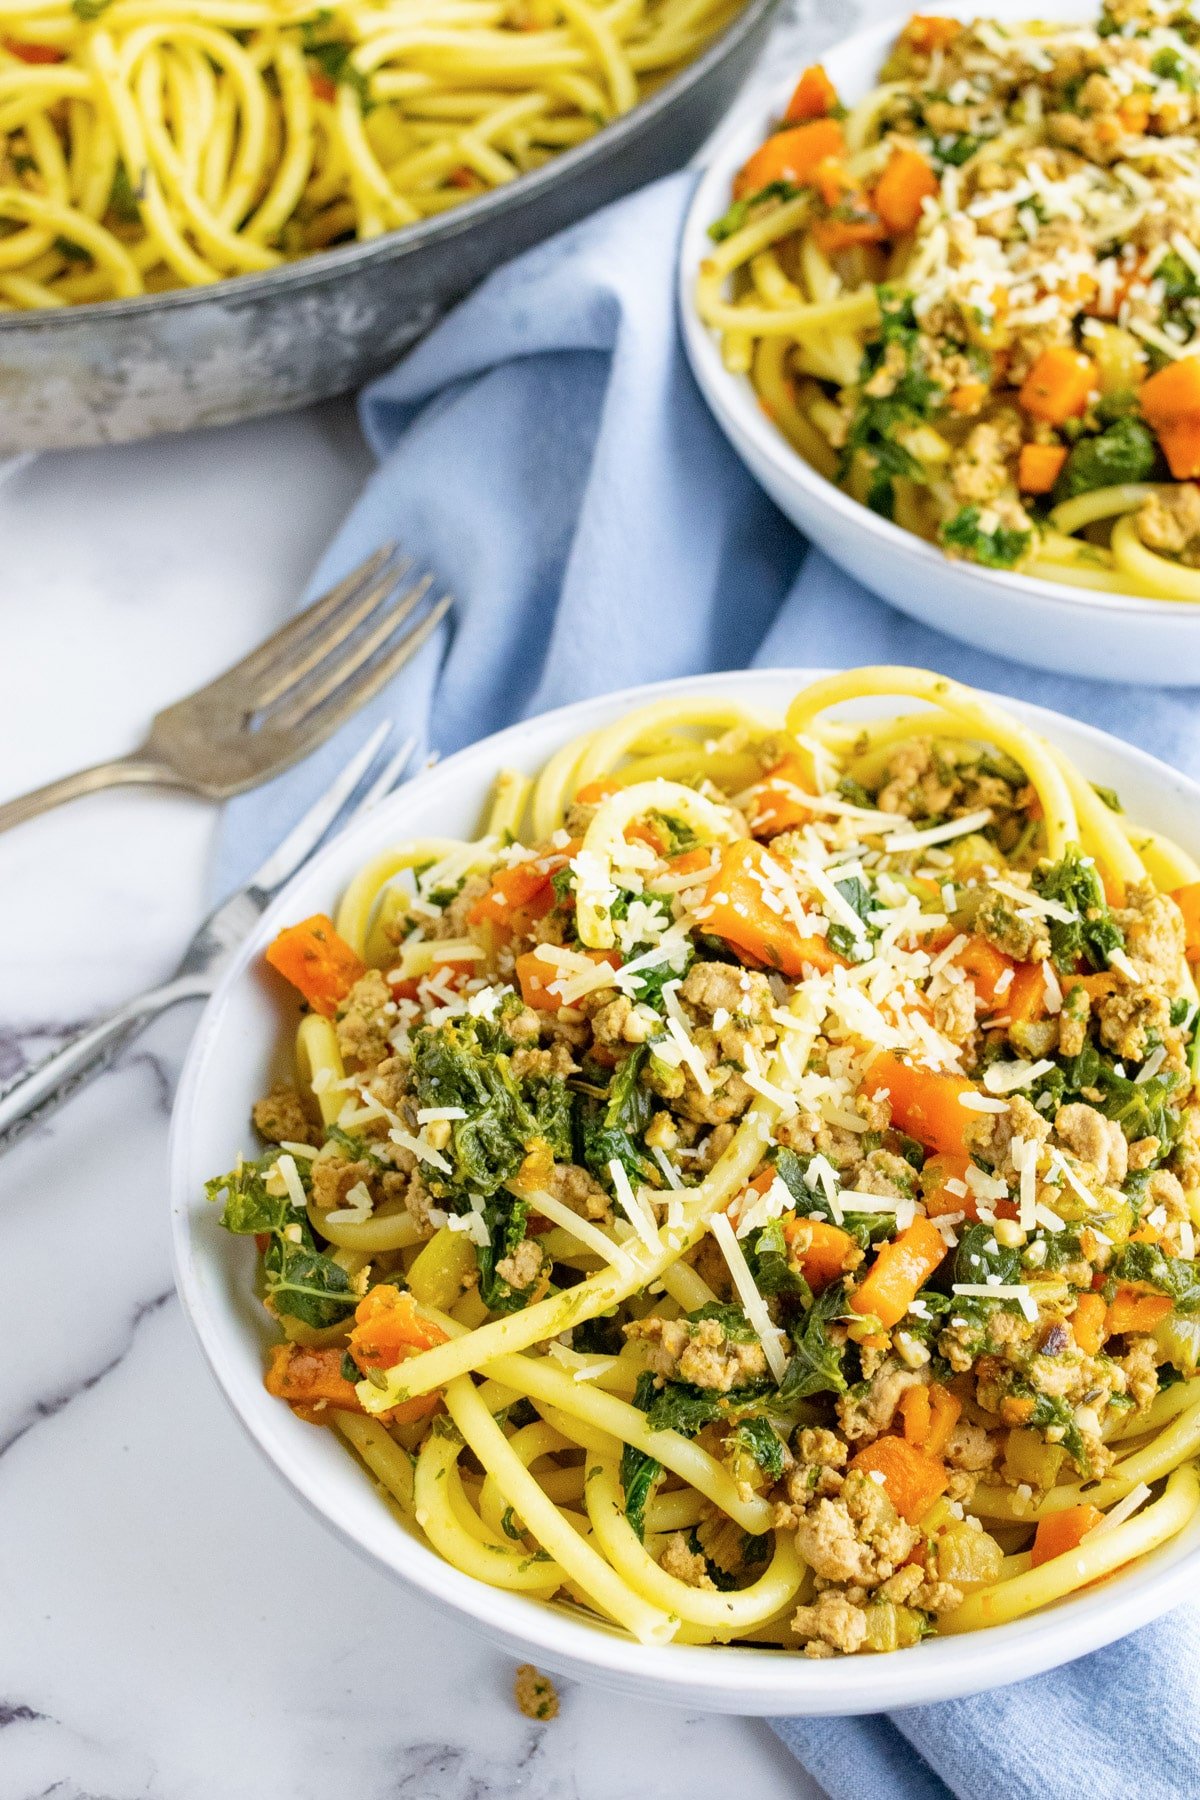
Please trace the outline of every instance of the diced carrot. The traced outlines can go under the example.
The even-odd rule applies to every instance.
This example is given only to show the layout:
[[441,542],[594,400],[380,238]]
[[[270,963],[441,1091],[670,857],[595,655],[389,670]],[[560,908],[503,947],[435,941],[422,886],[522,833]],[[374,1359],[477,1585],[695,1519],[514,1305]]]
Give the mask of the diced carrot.
[[802,935],[791,917],[781,909],[777,912],[767,906],[763,891],[772,888],[769,854],[752,839],[740,839],[723,849],[720,865],[709,883],[700,917],[705,931],[720,938],[759,963],[791,977],[799,976],[807,965],[824,972],[843,962],[829,947],[825,937]]
[[696,847],[669,859],[667,864],[670,875],[683,875],[693,873],[708,866],[711,860],[710,848],[704,847]]
[[1057,425],[1084,413],[1089,396],[1096,384],[1097,373],[1095,364],[1082,353],[1062,345],[1052,345],[1040,354],[1027,375],[1018,395],[1020,406],[1031,416],[1047,423]]
[[967,973],[981,1001],[990,1009],[1009,991],[1015,978],[1015,965],[1010,958],[981,936],[972,936],[954,957],[954,962]]
[[898,1237],[880,1248],[868,1273],[850,1297],[850,1307],[860,1315],[876,1317],[885,1330],[891,1329],[902,1319],[924,1284],[945,1258],[949,1247],[934,1223],[926,1217],[918,1216]]
[[1044,1016],[1046,1009],[1046,983],[1041,964],[1023,963],[1016,966],[1013,982],[1003,997],[1003,1012],[1012,1024],[1026,1024],[1035,1022]]
[[412,1294],[387,1283],[379,1283],[369,1289],[356,1307],[355,1322],[349,1338],[349,1352],[360,1368],[390,1368],[403,1361],[408,1353],[427,1349],[447,1340],[441,1327],[419,1313]]
[[963,1184],[970,1159],[964,1154],[937,1153],[927,1159],[922,1172],[925,1208],[929,1216],[934,1218],[953,1213],[964,1213],[973,1220],[977,1218],[975,1198],[970,1192],[961,1193],[950,1190],[949,1183]]
[[55,64],[65,60],[66,53],[55,46],[39,43],[33,43],[7,38],[3,40],[3,47],[11,54],[28,65],[42,65]]
[[879,1438],[851,1458],[847,1468],[882,1478],[882,1486],[897,1513],[911,1524],[917,1523],[943,1494],[948,1486],[948,1475],[944,1464],[899,1436],[888,1435]]
[[1098,1353],[1104,1340],[1107,1308],[1103,1297],[1100,1293],[1088,1292],[1079,1295],[1071,1321],[1072,1329],[1076,1344],[1085,1355],[1094,1356]]
[[580,840],[572,840],[564,849],[548,851],[494,872],[490,889],[476,901],[468,913],[468,922],[473,925],[487,923],[502,935],[507,936],[548,914],[554,905],[553,876],[567,864],[580,847]]
[[620,783],[611,777],[603,777],[585,784],[575,793],[575,801],[581,805],[597,805],[620,791]]
[[792,95],[784,116],[788,124],[826,117],[834,112],[840,106],[837,91],[822,65],[818,64],[807,67],[803,72]]
[[1114,993],[1118,986],[1118,977],[1108,970],[1089,974],[1072,975],[1067,978],[1066,989],[1068,994],[1073,987],[1080,987],[1086,992],[1093,1003]]
[[1108,1335],[1151,1332],[1172,1311],[1173,1303],[1170,1297],[1163,1294],[1142,1292],[1131,1286],[1118,1286],[1113,1299],[1107,1308],[1106,1329]]
[[938,1382],[910,1387],[901,1397],[899,1409],[903,1422],[903,1434],[906,1442],[924,1450],[929,1457],[941,1458],[962,1410],[961,1402]]
[[1161,1241],[1161,1233],[1159,1229],[1146,1222],[1130,1233],[1129,1242],[1156,1244]]
[[1137,135],[1144,134],[1150,115],[1150,104],[1149,95],[1144,92],[1135,92],[1122,99],[1116,109],[1117,116],[1127,132]]
[[1184,919],[1187,960],[1191,963],[1200,962],[1200,882],[1195,882],[1174,890],[1171,896],[1179,907]]
[[1123,908],[1126,903],[1126,888],[1123,878],[1098,859],[1097,866],[1107,904],[1113,908]]
[[1173,476],[1181,481],[1200,477],[1200,357],[1190,356],[1169,362],[1142,385],[1138,396],[1144,416],[1158,437]]
[[870,212],[862,211],[844,218],[833,216],[815,221],[811,228],[813,239],[825,255],[832,256],[850,248],[884,242],[888,235],[887,229],[879,218]]
[[273,1346],[264,1384],[271,1394],[290,1403],[312,1408],[320,1402],[341,1410],[363,1411],[353,1384],[342,1372],[343,1352],[338,1348],[311,1349],[287,1343]]
[[803,1246],[794,1252],[802,1273],[812,1289],[817,1292],[832,1284],[846,1269],[856,1248],[854,1239],[840,1228],[821,1218],[790,1219],[784,1226],[784,1234],[790,1248],[800,1242]]
[[[515,967],[523,1001],[527,1006],[540,1011],[557,1011],[565,1004],[558,989],[566,978],[562,967],[550,956],[545,954],[546,946],[540,946],[517,957]],[[621,959],[617,951],[583,951],[592,962],[606,962],[614,968],[619,967]]]
[[912,149],[895,147],[874,190],[874,207],[884,225],[894,237],[914,231],[921,220],[923,199],[938,195],[939,183],[932,167],[924,156]]
[[817,119],[776,133],[751,156],[735,178],[733,186],[734,198],[738,199],[753,194],[779,180],[799,186],[807,185],[819,163],[826,157],[844,155],[845,141],[840,122],[830,119]]
[[1018,461],[1018,487],[1022,492],[1037,495],[1049,493],[1054,487],[1068,454],[1066,446],[1028,443],[1021,446]]
[[770,838],[784,831],[795,829],[809,822],[813,816],[802,797],[811,795],[807,767],[798,756],[788,755],[772,767],[764,778],[751,789],[747,814],[751,832],[757,837]]
[[1101,1522],[1104,1516],[1098,1508],[1089,1504],[1082,1504],[1048,1514],[1039,1521],[1030,1555],[1031,1567],[1036,1568],[1053,1559],[1077,1548],[1085,1536]]
[[365,972],[367,967],[352,948],[338,934],[331,919],[319,913],[280,932],[265,953],[265,960],[296,988],[315,1011],[329,1017]]
[[958,20],[943,16],[913,14],[909,19],[902,34],[905,42],[913,49],[926,54],[951,44],[963,28]]
[[960,384],[952,389],[947,397],[947,403],[951,410],[965,415],[978,410],[987,396],[989,390],[986,384],[980,381],[971,381]]
[[965,1130],[978,1116],[961,1104],[962,1097],[978,1091],[969,1080],[902,1061],[885,1050],[876,1056],[863,1076],[863,1088],[873,1096],[886,1090],[890,1096],[892,1124],[927,1147],[951,1155],[966,1154]]
[[312,70],[309,77],[311,90],[316,98],[327,103],[332,103],[337,97],[337,85],[331,76],[323,70]]

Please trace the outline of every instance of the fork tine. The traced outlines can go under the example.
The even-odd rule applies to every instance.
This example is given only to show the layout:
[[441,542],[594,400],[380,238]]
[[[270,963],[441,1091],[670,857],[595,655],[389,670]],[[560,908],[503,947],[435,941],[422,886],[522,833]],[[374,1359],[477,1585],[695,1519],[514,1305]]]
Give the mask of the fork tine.
[[376,760],[392,728],[390,722],[385,721],[375,729],[345,764],[336,777],[251,877],[247,885],[269,892],[287,880],[314,849]]
[[413,568],[412,558],[396,557],[384,564],[376,578],[345,599],[335,612],[313,628],[289,649],[285,647],[262,671],[263,681],[250,699],[255,714],[264,712],[320,667],[324,660],[352,639],[361,626],[382,607],[387,607]]
[[354,808],[354,815],[367,810],[389,794],[400,782],[417,747],[416,735],[409,735],[368,787]]
[[244,658],[222,673],[210,686],[214,688],[227,682],[251,683],[275,667],[278,660],[303,643],[310,633],[336,616],[341,608],[349,604],[400,554],[396,543],[389,543],[376,552],[261,643]]
[[382,615],[358,636],[347,642],[340,635],[321,660],[312,662],[312,677],[304,681],[300,672],[283,692],[282,703],[271,708],[263,722],[272,728],[284,731],[298,725],[359,670],[367,665],[423,600],[433,582],[433,575],[425,573],[406,590],[396,593],[397,584],[392,585],[392,598],[385,597],[379,610]]
[[318,708],[307,714],[291,732],[292,754],[300,757],[310,747],[320,742],[381,690],[424,644],[453,605],[451,596],[445,594],[393,647],[351,678]]

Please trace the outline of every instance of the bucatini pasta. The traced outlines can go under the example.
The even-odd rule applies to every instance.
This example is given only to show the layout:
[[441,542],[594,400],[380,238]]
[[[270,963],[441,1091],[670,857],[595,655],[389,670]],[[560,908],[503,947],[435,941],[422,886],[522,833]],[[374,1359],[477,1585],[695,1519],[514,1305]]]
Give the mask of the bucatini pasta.
[[778,126],[736,176],[733,206],[711,229],[717,245],[698,275],[697,307],[721,338],[727,366],[750,377],[765,411],[800,454],[859,501],[958,558],[1096,590],[1179,601],[1200,601],[1200,58],[1191,13],[1173,0],[1107,0],[1096,25],[911,17],[871,93],[847,111],[821,66],[806,69]]
[[367,239],[445,211],[513,179],[593,135],[690,60],[739,9],[739,0],[383,0],[380,5],[302,0],[0,0],[0,310],[45,308],[131,297],[270,269],[352,238]]
[[797,695],[781,723],[717,697],[660,700],[562,747],[535,781],[503,771],[479,840],[423,839],[376,858],[350,885],[334,920],[317,915],[280,932],[266,959],[303,997],[292,1078],[253,1107],[264,1149],[209,1185],[228,1230],[257,1239],[259,1291],[278,1331],[265,1383],[305,1421],[337,1429],[409,1522],[446,1559],[483,1582],[604,1619],[648,1643],[761,1643],[817,1655],[887,1650],[1025,1615],[1140,1557],[1183,1530],[1200,1505],[1200,1100],[1197,1096],[1200,869],[1183,848],[1135,825],[1050,743],[973,691],[921,670],[880,667],[825,678]]

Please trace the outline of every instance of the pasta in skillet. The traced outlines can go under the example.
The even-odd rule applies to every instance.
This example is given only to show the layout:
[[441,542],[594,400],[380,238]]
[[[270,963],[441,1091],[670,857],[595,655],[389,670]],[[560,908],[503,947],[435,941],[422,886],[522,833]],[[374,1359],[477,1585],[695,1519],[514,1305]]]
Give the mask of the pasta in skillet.
[[873,91],[846,112],[822,67],[806,69],[778,126],[736,176],[733,207],[710,228],[717,245],[698,276],[697,309],[721,338],[727,366],[750,376],[765,411],[800,454],[859,501],[957,558],[1100,591],[1182,601],[1200,600],[1200,115],[1200,52],[1190,11],[1171,0],[1107,0],[1095,25],[914,15],[903,31]]
[[[228,1230],[258,1239],[260,1294],[280,1334],[265,1384],[304,1420],[338,1431],[407,1519],[450,1562],[484,1582],[614,1622],[644,1642],[769,1644],[816,1656],[886,1650],[1019,1617],[1126,1564],[1176,1535],[1197,1512],[1200,1439],[1200,1106],[1196,1092],[1200,870],[1184,850],[1132,822],[1053,746],[973,691],[919,670],[878,667],[823,679],[796,696],[782,725],[722,698],[665,699],[564,746],[534,781],[502,772],[481,838],[402,843],[360,871],[336,912],[286,928],[266,954],[304,999],[291,1081],[253,1108],[266,1149],[209,1184]],[[837,717],[866,695],[920,702],[895,716]]]
[[0,309],[41,309],[134,296],[268,270],[347,240],[369,238],[429,218],[513,180],[594,135],[694,57],[738,11],[738,0],[391,0],[377,6],[297,0],[0,0]]

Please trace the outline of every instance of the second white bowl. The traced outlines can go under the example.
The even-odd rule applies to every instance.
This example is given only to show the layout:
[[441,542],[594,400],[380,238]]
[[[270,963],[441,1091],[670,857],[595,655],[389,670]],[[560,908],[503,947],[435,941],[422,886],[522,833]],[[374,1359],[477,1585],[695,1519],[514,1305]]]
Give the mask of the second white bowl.
[[[713,142],[709,162],[685,221],[679,261],[679,300],[685,345],[698,385],[735,450],[782,511],[829,557],[870,589],[912,617],[982,649],[1055,672],[1107,680],[1179,686],[1200,683],[1200,605],[1102,594],[954,560],[852,499],[810,467],[766,417],[749,380],[725,369],[717,340],[695,312],[694,291],[700,264],[712,249],[707,227],[728,208],[733,175],[779,119],[800,70],[789,64],[766,102],[757,88],[734,110]],[[869,91],[906,15],[854,35],[821,58],[842,97],[853,102]],[[1044,15],[1036,0],[990,0],[987,16],[1017,19]],[[1091,19],[1098,10],[1093,0],[1058,0],[1053,15],[1066,20]],[[940,10],[962,17],[978,16],[978,6],[950,5]]]

